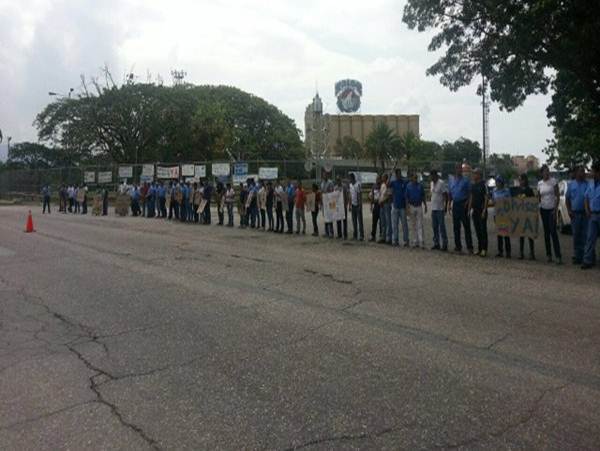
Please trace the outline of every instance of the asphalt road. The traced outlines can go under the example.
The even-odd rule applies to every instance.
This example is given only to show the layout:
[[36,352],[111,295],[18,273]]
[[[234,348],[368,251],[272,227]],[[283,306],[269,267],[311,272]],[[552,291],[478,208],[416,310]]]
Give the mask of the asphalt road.
[[154,219],[35,214],[36,234],[24,234],[25,207],[0,208],[0,448],[11,450],[44,449],[484,449],[597,449],[600,445],[600,270],[584,272],[575,267],[471,257],[309,237],[287,236],[209,226],[174,224]]

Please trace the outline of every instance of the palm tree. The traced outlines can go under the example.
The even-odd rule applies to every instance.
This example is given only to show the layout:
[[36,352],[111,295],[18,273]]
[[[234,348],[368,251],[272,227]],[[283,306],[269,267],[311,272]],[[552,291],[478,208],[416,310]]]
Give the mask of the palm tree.
[[385,163],[390,160],[397,151],[400,145],[400,139],[390,127],[384,122],[378,123],[367,137],[365,145],[368,155],[372,158],[375,166],[379,163],[381,164],[382,171],[385,171]]

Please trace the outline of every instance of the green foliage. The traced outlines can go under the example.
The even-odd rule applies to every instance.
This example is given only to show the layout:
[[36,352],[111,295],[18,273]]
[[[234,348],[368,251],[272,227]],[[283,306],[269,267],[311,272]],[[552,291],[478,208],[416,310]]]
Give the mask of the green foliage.
[[518,174],[516,169],[509,154],[491,154],[488,159],[488,166],[490,170],[490,175],[498,176],[502,176],[507,181],[515,178]]
[[482,74],[489,83],[492,99],[509,111],[514,110],[531,94],[546,93],[550,85],[556,93],[547,112],[556,137],[546,150],[552,160],[563,166],[589,161],[598,157],[598,141],[600,121],[600,41],[597,36],[600,25],[597,1],[533,0],[409,0],[404,10],[403,21],[412,29],[423,31],[429,28],[438,28],[438,33],[431,39],[429,51],[446,51],[426,73],[439,77],[441,83],[453,90],[470,84]]
[[478,142],[462,137],[453,143],[445,142],[441,145],[441,149],[436,160],[443,162],[442,163],[439,169],[445,174],[454,174],[455,164],[465,162],[474,167],[480,166],[482,159],[482,151]]
[[43,169],[61,166],[68,166],[74,164],[70,159],[70,155],[61,148],[53,147],[48,147],[42,144],[27,142],[22,142],[11,146],[6,163],[6,168],[15,169],[19,169],[23,168],[30,169]]
[[87,89],[77,98],[63,98],[51,103],[38,114],[35,122],[40,140],[66,149],[74,161],[106,159],[116,162],[131,162],[136,163],[160,161],[171,162],[227,158],[232,154],[238,159],[269,159],[300,158],[303,154],[299,131],[292,120],[276,108],[259,98],[232,87],[183,85],[171,87],[130,82],[120,86],[108,84],[103,87],[94,82],[96,93],[90,93]]
[[381,165],[382,170],[385,170],[386,163],[395,158],[393,157],[398,155],[401,144],[400,139],[390,127],[384,122],[378,122],[375,126],[365,141],[365,146],[368,156],[372,159],[374,166]]
[[341,139],[337,139],[335,146],[335,154],[340,155],[343,159],[347,159],[356,160],[362,158],[365,152],[362,146],[358,141],[353,138],[349,136],[346,136]]

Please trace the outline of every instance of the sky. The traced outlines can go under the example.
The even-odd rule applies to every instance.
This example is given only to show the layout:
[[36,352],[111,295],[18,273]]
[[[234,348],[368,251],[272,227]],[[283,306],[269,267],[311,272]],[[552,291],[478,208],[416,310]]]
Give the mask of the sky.
[[[419,114],[422,140],[452,141],[462,136],[481,142],[482,131],[481,99],[477,97],[475,84],[452,93],[435,78],[426,76],[425,71],[438,57],[426,49],[433,32],[420,33],[409,29],[401,21],[405,1],[381,0],[302,0],[70,0],[0,0],[0,128],[5,136],[13,136],[12,143],[36,139],[36,131],[32,124],[36,115],[50,100],[49,90],[65,94],[72,88],[79,92],[82,74],[88,78],[100,76],[102,66],[108,66],[115,80],[123,80],[126,73],[134,72],[140,81],[163,79],[165,83],[171,83],[171,69],[180,69],[187,73],[185,80],[192,83],[233,85],[264,98],[295,120],[298,127],[304,129],[304,111],[317,89],[323,99],[325,112],[336,113],[334,85],[337,80],[349,78],[360,80],[363,85],[362,114]],[[490,150],[497,153],[532,154],[544,159],[543,149],[551,135],[545,112],[550,96],[533,96],[514,113],[502,112],[493,104],[490,115]],[[6,157],[6,139],[0,147],[0,158]]]

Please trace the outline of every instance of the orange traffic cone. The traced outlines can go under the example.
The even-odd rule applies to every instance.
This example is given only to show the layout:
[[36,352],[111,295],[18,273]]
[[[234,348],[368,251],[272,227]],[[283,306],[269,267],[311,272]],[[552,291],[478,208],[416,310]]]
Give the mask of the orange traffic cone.
[[26,225],[25,233],[30,233],[35,232],[33,225],[33,223],[31,211],[29,211],[27,220]]

